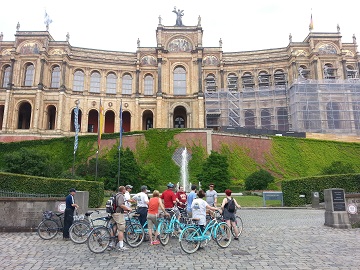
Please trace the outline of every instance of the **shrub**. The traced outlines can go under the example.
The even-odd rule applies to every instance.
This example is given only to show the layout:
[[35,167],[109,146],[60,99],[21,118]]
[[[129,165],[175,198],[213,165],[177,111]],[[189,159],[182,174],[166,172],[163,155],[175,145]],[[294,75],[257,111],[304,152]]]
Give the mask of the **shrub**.
[[341,162],[343,161],[333,161],[330,166],[326,167],[322,170],[322,174],[325,175],[344,174],[355,173],[355,171],[352,164],[346,163]]
[[253,173],[245,179],[245,189],[248,190],[262,190],[267,189],[267,188],[269,184],[274,182],[275,178],[267,171],[263,169],[260,169],[260,170]]

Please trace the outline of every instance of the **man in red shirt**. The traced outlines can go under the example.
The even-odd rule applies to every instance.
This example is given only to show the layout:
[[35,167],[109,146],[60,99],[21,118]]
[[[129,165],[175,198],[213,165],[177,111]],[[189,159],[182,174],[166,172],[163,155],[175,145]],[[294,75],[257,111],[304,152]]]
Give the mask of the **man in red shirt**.
[[165,209],[173,209],[174,205],[176,204],[177,200],[176,196],[172,189],[174,188],[174,184],[170,183],[167,186],[168,189],[163,192],[161,196],[161,200],[162,198],[164,202],[164,205]]
[[180,211],[184,210],[186,208],[187,198],[186,192],[184,191],[184,187],[180,186],[179,185],[179,189],[177,193],[176,194],[176,199],[177,197],[179,204],[178,202],[178,207]]

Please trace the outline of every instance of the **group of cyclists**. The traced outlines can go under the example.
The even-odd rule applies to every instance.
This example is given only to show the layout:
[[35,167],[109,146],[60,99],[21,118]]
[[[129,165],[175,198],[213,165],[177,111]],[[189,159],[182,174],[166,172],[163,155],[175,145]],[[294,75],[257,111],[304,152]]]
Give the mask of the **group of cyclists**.
[[241,207],[231,195],[231,190],[225,190],[226,197],[223,200],[219,210],[217,201],[217,193],[214,189],[214,184],[209,184],[209,189],[205,192],[202,190],[197,191],[197,186],[191,185],[191,191],[188,195],[184,190],[184,187],[180,186],[175,194],[174,189],[176,185],[169,183],[166,190],[162,192],[161,196],[158,190],[153,191],[151,199],[149,199],[147,186],[141,186],[140,192],[131,197],[133,186],[129,185],[119,187],[119,192],[116,196],[117,208],[114,214],[112,214],[114,221],[116,222],[118,234],[118,245],[116,248],[122,252],[128,249],[124,244],[125,218],[125,214],[132,211],[132,204],[136,203],[138,218],[141,225],[143,226],[147,223],[150,245],[155,245],[160,244],[158,237],[158,229],[154,233],[154,239],[152,228],[158,228],[158,222],[159,208],[163,211],[167,217],[171,215],[168,213],[174,213],[178,218],[180,214],[197,220],[199,227],[203,230],[206,224],[206,216],[211,209],[213,211],[218,210],[222,213],[224,219],[230,228],[232,225],[235,232],[234,240],[237,240],[239,234],[235,222],[235,213],[228,210],[228,204],[232,199],[238,209]]

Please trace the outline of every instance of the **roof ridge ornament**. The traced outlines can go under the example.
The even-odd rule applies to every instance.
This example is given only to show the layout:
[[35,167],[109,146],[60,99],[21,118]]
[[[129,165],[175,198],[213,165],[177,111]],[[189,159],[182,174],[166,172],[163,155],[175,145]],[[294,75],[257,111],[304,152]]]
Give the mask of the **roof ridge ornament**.
[[184,26],[182,22],[182,16],[184,16],[184,10],[179,10],[181,9],[176,10],[176,6],[174,6],[174,10],[171,12],[174,12],[177,16],[176,22],[175,26]]

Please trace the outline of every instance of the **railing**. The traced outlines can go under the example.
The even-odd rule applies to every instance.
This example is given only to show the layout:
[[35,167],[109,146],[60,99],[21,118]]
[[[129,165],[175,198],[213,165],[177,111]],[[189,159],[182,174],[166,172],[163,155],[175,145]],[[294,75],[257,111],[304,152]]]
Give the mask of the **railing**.
[[64,197],[67,195],[61,194],[42,194],[30,193],[16,192],[12,191],[0,190],[0,197],[20,197],[24,198],[27,197],[35,197],[52,198],[59,198]]

